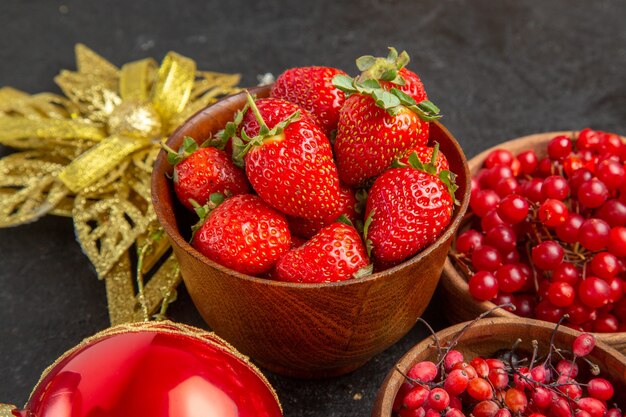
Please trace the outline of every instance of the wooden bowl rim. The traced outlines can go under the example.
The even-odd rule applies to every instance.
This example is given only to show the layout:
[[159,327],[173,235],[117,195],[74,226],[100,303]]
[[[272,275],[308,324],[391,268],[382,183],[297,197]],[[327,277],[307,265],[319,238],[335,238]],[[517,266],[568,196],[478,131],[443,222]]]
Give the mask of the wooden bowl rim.
[[[394,365],[389,371],[379,389],[372,413],[372,417],[392,416],[384,413],[383,407],[392,405],[404,376],[395,370],[397,368],[406,373],[415,360],[416,356],[428,349],[433,348],[433,336],[429,335],[406,352]],[[534,319],[516,317],[515,318],[503,317],[486,317],[471,326],[474,330],[486,327],[504,327],[513,324],[520,326],[550,330],[554,329],[556,324]],[[598,349],[613,357],[626,366],[626,356],[606,343],[596,337],[596,344],[594,349]],[[443,340],[455,334],[472,321],[466,321],[443,329],[435,333],[439,340]],[[574,338],[583,333],[566,326],[559,326],[557,333],[565,334]],[[457,346],[463,343],[465,338],[461,337]],[[626,383],[626,375],[622,375],[622,382]]]
[[[165,205],[162,200],[158,198],[157,185],[158,181],[167,181],[165,173],[169,165],[167,161],[167,152],[162,148],[155,161],[151,181],[151,193],[153,206],[158,220],[170,238],[178,246],[183,249],[197,260],[231,276],[258,284],[273,286],[293,288],[310,289],[356,285],[390,276],[396,272],[419,262],[444,244],[447,240],[452,238],[460,224],[468,207],[471,189],[470,185],[470,173],[467,159],[461,147],[456,139],[442,123],[434,122],[448,138],[461,160],[464,169],[465,189],[460,205],[455,208],[452,220],[445,230],[433,243],[413,257],[389,269],[375,273],[363,278],[324,283],[298,283],[278,281],[244,274],[221,265],[204,256],[189,244],[182,236],[177,225],[165,221],[164,211],[169,210],[173,211],[173,207]],[[217,104],[226,105],[246,92],[242,92],[225,98],[198,111],[177,128],[169,137],[166,144],[171,147],[174,141],[189,124],[200,123],[211,114]],[[247,89],[252,94],[262,94],[269,91],[271,85]],[[458,178],[462,178],[460,173],[456,173]]]
[[[489,148],[472,157],[468,162],[468,167],[470,172],[482,163],[488,154],[497,149],[504,147],[516,147],[531,141],[547,142],[547,140],[559,135],[571,137],[579,132],[575,131],[551,131],[532,134],[509,140]],[[463,272],[456,268],[449,255],[445,261],[442,276],[442,280],[447,280],[455,287],[465,292],[469,293],[469,287]],[[503,309],[498,309],[493,311],[492,315],[495,317],[501,317],[513,319],[527,319]],[[482,301],[474,300],[475,304],[480,306],[483,312],[497,307],[492,301]],[[626,332],[598,333],[592,332],[597,338],[603,340],[611,336],[618,335],[626,337]],[[467,220],[463,219],[459,227]],[[620,136],[625,142],[626,137]],[[564,327],[569,328],[565,324]],[[536,319],[532,320],[541,321]]]

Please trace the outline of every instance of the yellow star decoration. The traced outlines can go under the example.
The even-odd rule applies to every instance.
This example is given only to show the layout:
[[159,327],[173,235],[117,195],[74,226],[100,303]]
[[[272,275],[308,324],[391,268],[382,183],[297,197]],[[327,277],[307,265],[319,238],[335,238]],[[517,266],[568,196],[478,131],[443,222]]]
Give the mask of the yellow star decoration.
[[66,97],[49,93],[30,95],[9,87],[0,88],[0,144],[17,150],[0,160],[0,227],[10,227],[33,221],[47,214],[73,217],[77,240],[95,268],[99,278],[105,279],[111,324],[145,320],[160,307],[164,308],[174,296],[180,277],[177,264],[162,233],[151,204],[150,181],[153,162],[164,139],[188,117],[223,96],[237,91],[238,75],[197,71],[195,61],[172,52],[167,54],[160,66],[151,58],[127,63],[119,69],[84,45],[78,44],[76,48],[77,71],[62,70],[55,81]]

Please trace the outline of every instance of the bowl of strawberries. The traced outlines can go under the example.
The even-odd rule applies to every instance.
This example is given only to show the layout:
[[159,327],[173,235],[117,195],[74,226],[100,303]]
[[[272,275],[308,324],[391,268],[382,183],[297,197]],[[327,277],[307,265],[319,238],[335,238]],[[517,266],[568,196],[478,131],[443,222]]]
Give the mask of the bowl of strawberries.
[[593,332],[597,338],[622,351],[626,351],[626,183],[624,165],[626,154],[626,140],[616,134],[587,128],[577,132],[547,132],[511,140],[484,151],[468,161],[472,176],[472,199],[465,219],[446,262],[440,288],[442,297],[455,301],[444,313],[454,322],[467,320],[502,303],[512,303],[516,309],[500,309],[493,314],[505,317],[526,317],[555,322],[566,316],[563,324],[581,331]]
[[466,158],[453,136],[437,121],[439,109],[428,100],[419,76],[405,68],[409,56],[390,47],[389,57],[379,58],[368,56],[357,59],[360,76],[350,77],[342,70],[326,67],[291,68],[280,75],[272,86],[259,87],[224,99],[192,116],[170,137],[156,161],[153,172],[152,191],[155,212],[171,242],[190,296],[208,325],[240,351],[274,372],[299,377],[335,376],[354,370],[406,334],[426,307],[438,283],[450,243],[468,205],[470,188]]

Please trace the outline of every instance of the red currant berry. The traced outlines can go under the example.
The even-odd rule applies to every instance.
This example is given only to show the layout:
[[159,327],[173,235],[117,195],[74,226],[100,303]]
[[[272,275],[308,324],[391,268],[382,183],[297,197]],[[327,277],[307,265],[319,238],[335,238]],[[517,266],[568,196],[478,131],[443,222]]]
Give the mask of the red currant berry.
[[519,266],[515,264],[508,264],[500,266],[495,273],[495,276],[498,282],[497,288],[503,291],[512,293],[520,290],[529,278]]
[[576,266],[568,262],[564,262],[553,271],[552,276],[552,282],[564,282],[569,284],[573,286],[577,283],[580,276],[580,270]]
[[554,171],[553,167],[554,168],[552,160],[548,157],[547,157],[540,159],[537,169],[537,175],[542,178],[544,178],[548,176],[553,175]]
[[558,322],[561,318],[565,312],[565,310],[559,307],[552,304],[547,300],[543,300],[539,302],[535,308],[535,315],[537,319],[547,321],[554,323]]
[[520,170],[523,174],[530,175],[534,172],[538,165],[538,159],[536,153],[532,150],[528,150],[530,151],[525,151],[517,155],[517,159],[519,160],[520,166]]
[[620,300],[624,295],[624,283],[620,277],[616,276],[605,280],[610,288],[610,300],[609,298],[610,303],[614,303]]
[[496,208],[500,202],[500,198],[495,191],[488,189],[484,189],[476,192],[476,198],[470,201],[470,206],[472,210],[476,215],[480,217],[484,217],[488,212]]
[[587,389],[590,396],[602,401],[609,401],[613,397],[614,391],[613,385],[607,380],[603,378],[592,378],[588,383]]
[[492,272],[498,269],[502,265],[502,261],[501,256],[497,249],[488,245],[484,245],[479,248],[475,249],[472,255],[472,264],[475,270],[480,271],[488,271]]
[[485,216],[480,219],[481,229],[486,232],[499,225],[506,224],[498,215],[496,209],[492,209],[494,210],[489,211]]
[[550,271],[555,269],[563,262],[564,252],[563,247],[558,242],[549,240],[542,242],[533,248],[531,255],[533,263],[537,268]]
[[620,257],[626,257],[626,227],[618,226],[620,227],[615,227],[610,230],[608,242],[608,250],[614,255]]
[[508,178],[504,178],[498,181],[494,189],[498,195],[502,198],[510,194],[515,194],[519,192],[520,190],[519,182],[515,178],[512,177]]
[[510,178],[514,178],[512,169],[508,166],[503,165],[499,165],[488,169],[485,179],[488,188],[495,189],[497,184],[503,179]]
[[617,199],[609,199],[595,212],[595,217],[599,218],[607,222],[611,227],[622,226],[626,226],[626,205],[621,201]]
[[598,153],[603,154],[607,154],[613,156],[619,157],[624,146],[619,136],[613,133],[603,132],[600,136],[600,140],[598,148]]
[[548,143],[547,148],[549,157],[554,160],[560,160],[570,155],[572,151],[572,144],[571,139],[565,136],[561,135],[555,137]]
[[566,179],[559,175],[555,175],[544,178],[542,186],[542,193],[545,198],[549,198],[553,199],[562,200],[568,197],[570,189],[569,185]]
[[429,361],[422,361],[412,366],[407,375],[409,378],[413,379],[418,380],[424,383],[433,381],[437,375],[437,367],[433,362]]
[[489,153],[485,159],[484,164],[485,168],[489,168],[500,165],[510,166],[514,159],[514,155],[509,151],[505,149],[497,149]]
[[514,313],[521,317],[531,317],[534,312],[536,304],[534,295],[529,294],[521,294],[513,296],[513,304],[515,307]]
[[584,164],[583,160],[580,157],[576,156],[570,156],[563,160],[563,166],[565,174],[569,177],[571,177],[572,173],[581,168],[583,168]]
[[523,197],[519,195],[514,194],[507,196],[500,201],[497,210],[499,217],[504,221],[511,224],[515,224],[523,221],[528,213],[529,207],[527,200]]
[[570,190],[573,195],[577,195],[578,191],[582,184],[592,179],[594,175],[590,171],[584,168],[582,168],[577,170],[572,173],[569,179]]
[[601,278],[606,279],[610,278],[614,276],[618,273],[619,268],[618,264],[618,260],[615,256],[608,252],[601,252],[594,255],[592,259],[590,264],[591,268],[591,272],[595,275]]
[[503,264],[514,264],[519,262],[520,257],[519,253],[516,248],[502,255],[502,258]]
[[449,373],[444,381],[444,388],[449,394],[453,396],[457,396],[463,393],[466,389],[469,382],[469,378],[466,372],[462,370],[458,369]]
[[602,333],[617,332],[619,327],[619,322],[617,318],[613,315],[608,313],[599,316],[593,323],[593,331],[595,332]]
[[561,201],[554,199],[546,199],[541,205],[538,210],[538,215],[540,222],[546,226],[552,227],[556,227],[564,223],[568,216],[568,210],[566,205]]
[[588,208],[596,208],[602,206],[609,197],[609,192],[605,184],[597,178],[593,178],[581,184],[577,191],[577,195],[579,202]]
[[576,337],[572,344],[572,350],[575,355],[579,357],[584,357],[591,353],[591,352],[595,346],[595,340],[594,336],[588,333],[584,333]]
[[550,286],[548,292],[548,298],[551,303],[557,306],[562,307],[566,307],[570,305],[574,302],[575,296],[575,289],[569,284],[565,282],[553,282]]
[[613,160],[603,160],[597,165],[595,173],[599,180],[603,182],[606,187],[610,190],[616,190],[622,186],[626,177],[626,172],[621,163]]
[[489,382],[482,378],[477,377],[470,380],[467,387],[466,391],[468,395],[474,399],[479,401],[488,400],[493,398],[493,390]]
[[592,251],[598,251],[606,247],[609,241],[610,227],[605,221],[594,218],[584,220],[578,231],[578,240],[583,247]]
[[575,243],[578,239],[578,231],[580,227],[584,222],[584,218],[582,215],[575,213],[569,213],[568,217],[567,217],[563,223],[556,227],[556,231],[557,237],[561,240],[566,243]]
[[609,303],[610,295],[610,288],[606,281],[596,277],[588,277],[579,284],[578,293],[581,302],[591,308],[599,308]]
[[520,186],[521,195],[531,202],[537,204],[544,200],[543,199],[542,189],[543,181],[539,178],[533,178],[523,182]]
[[448,393],[444,389],[440,388],[435,388],[430,391],[428,398],[428,406],[437,411],[442,411],[447,408],[450,402],[450,398]]
[[470,255],[476,249],[482,246],[484,241],[484,237],[482,233],[472,229],[471,229],[459,234],[456,240],[456,250],[461,253],[466,255]]
[[587,150],[585,149],[593,150],[597,149],[600,143],[600,135],[595,131],[589,128],[585,128],[579,132],[578,136],[577,145],[578,150]]
[[578,300],[575,300],[567,309],[567,313],[569,317],[568,321],[573,324],[577,325],[581,325],[589,322],[596,319],[597,315],[596,310],[593,308],[589,307]]
[[498,282],[495,276],[491,273],[487,271],[479,271],[472,276],[469,281],[469,293],[476,299],[482,301],[487,301],[492,299],[498,294]]
[[501,253],[507,253],[515,249],[517,241],[517,237],[512,227],[508,225],[504,224],[500,224],[491,228],[486,232],[485,239],[485,243],[492,246],[497,247]]

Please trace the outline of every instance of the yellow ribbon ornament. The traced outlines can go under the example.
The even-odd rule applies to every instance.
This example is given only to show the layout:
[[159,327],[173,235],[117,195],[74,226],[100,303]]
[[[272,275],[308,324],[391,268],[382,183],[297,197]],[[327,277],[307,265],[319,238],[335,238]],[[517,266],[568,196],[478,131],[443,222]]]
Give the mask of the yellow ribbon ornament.
[[[99,277],[106,282],[111,324],[143,320],[173,297],[180,278],[176,262],[161,232],[150,202],[150,177],[153,163],[162,142],[184,120],[224,95],[237,92],[238,75],[198,71],[193,60],[173,52],[167,54],[160,66],[150,58],[125,64],[119,69],[84,45],[78,44],[76,48],[77,71],[64,70],[54,79],[66,97],[48,93],[29,95],[9,87],[0,88],[0,144],[18,151],[0,159],[0,227],[14,226],[33,221],[46,214],[73,216],[78,243],[95,267]],[[131,271],[131,257],[135,251],[139,261],[135,271]],[[150,279],[144,287],[144,276]],[[134,290],[138,281],[139,293]]]

